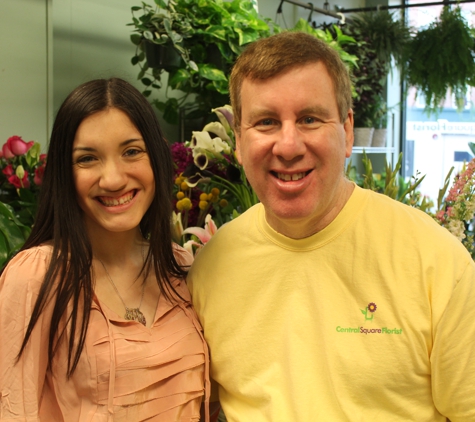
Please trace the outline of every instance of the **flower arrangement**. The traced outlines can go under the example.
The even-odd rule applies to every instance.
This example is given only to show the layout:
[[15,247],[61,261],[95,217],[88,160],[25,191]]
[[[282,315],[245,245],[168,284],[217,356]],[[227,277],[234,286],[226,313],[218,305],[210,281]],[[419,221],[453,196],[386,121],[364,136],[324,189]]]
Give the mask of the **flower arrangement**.
[[193,132],[191,141],[184,143],[174,143],[171,148],[175,166],[175,184],[174,195],[175,211],[173,225],[175,229],[175,240],[180,239],[183,234],[194,233],[185,230],[191,226],[202,227],[206,224],[205,219],[210,216],[218,227],[234,218],[258,202],[258,198],[247,180],[242,167],[238,162],[235,155],[235,141],[232,129],[233,119],[233,113],[229,104],[212,110],[220,120],[208,124],[199,132]]
[[0,151],[0,268],[4,265],[23,244],[30,233],[36,211],[38,191],[43,179],[44,170],[46,163],[46,155],[40,153],[40,144],[33,141],[25,142],[20,136],[12,136],[5,142]]
[[438,206],[438,210],[435,215],[435,219],[461,241],[475,260],[475,241],[474,224],[475,202],[475,159],[473,159],[466,165],[465,165],[461,172],[455,176],[453,184],[444,200],[443,199],[447,189],[453,168],[450,171],[445,180],[444,187],[439,191]]
[[42,182],[46,160],[46,154],[40,154],[41,147],[39,143],[32,141],[26,142],[19,136],[16,135],[9,138],[4,144],[0,152],[0,166],[1,170],[0,179],[0,202],[7,203],[16,211],[19,218],[26,224],[32,225],[34,215],[36,208],[36,201],[39,188]]

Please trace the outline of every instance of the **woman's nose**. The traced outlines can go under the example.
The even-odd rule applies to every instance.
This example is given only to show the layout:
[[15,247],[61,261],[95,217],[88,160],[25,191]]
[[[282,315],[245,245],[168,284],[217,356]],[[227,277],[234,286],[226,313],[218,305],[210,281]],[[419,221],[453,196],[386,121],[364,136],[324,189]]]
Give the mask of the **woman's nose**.
[[127,182],[127,175],[124,166],[124,164],[117,160],[108,160],[103,163],[101,170],[102,170],[100,177],[99,184],[100,188],[110,191],[118,191],[122,189],[126,186]]

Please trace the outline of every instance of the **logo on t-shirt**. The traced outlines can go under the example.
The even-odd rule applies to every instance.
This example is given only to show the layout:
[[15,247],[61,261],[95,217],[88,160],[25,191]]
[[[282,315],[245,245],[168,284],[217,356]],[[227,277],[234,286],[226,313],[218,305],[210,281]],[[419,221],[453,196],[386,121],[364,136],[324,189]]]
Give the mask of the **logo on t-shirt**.
[[365,316],[365,320],[368,321],[372,321],[374,316],[374,312],[377,310],[377,306],[374,302],[370,302],[367,307],[363,310],[362,308],[361,311]]
[[[365,335],[372,334],[395,334],[399,335],[402,334],[403,330],[402,328],[393,328],[384,326],[379,328],[372,326],[369,327],[364,325],[355,327],[343,327],[339,325],[335,328],[337,332],[342,333],[365,334]],[[364,316],[365,323],[369,322],[373,323],[374,317],[378,307],[375,302],[370,302],[364,309],[359,309]]]

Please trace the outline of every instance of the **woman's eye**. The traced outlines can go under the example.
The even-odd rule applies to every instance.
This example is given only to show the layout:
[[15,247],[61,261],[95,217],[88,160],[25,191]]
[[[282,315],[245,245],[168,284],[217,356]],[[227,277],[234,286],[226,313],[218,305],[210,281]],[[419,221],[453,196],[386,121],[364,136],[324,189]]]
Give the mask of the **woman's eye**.
[[144,150],[135,148],[130,148],[123,154],[127,157],[135,157],[145,152]]
[[91,156],[82,156],[78,158],[73,162],[76,164],[88,164],[94,161],[95,161],[95,157]]

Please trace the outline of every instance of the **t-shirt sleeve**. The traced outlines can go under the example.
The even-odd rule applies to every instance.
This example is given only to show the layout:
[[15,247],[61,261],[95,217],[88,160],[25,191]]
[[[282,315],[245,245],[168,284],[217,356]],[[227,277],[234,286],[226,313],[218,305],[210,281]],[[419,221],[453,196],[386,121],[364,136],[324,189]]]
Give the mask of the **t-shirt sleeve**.
[[42,283],[46,268],[46,254],[39,247],[19,253],[7,266],[0,279],[0,420],[17,421],[34,421],[39,420],[38,413],[48,362],[48,347],[49,325],[51,314],[51,304],[47,304],[34,329],[27,345],[18,361],[17,357]]
[[449,418],[451,422],[466,422],[475,420],[475,266],[472,261],[467,267],[458,281],[447,306],[437,327],[434,332],[434,345],[431,355],[433,397],[435,405],[440,413]]

